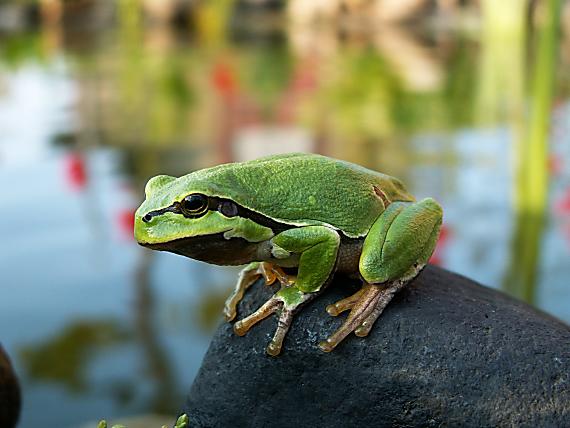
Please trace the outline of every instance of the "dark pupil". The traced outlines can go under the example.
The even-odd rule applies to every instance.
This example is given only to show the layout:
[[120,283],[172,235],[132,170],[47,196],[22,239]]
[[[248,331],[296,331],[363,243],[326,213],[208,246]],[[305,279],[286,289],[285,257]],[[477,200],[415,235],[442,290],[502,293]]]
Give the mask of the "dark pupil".
[[195,194],[196,195],[191,195],[186,197],[183,201],[183,208],[188,211],[194,212],[203,209],[206,203],[206,199],[203,195],[199,195]]

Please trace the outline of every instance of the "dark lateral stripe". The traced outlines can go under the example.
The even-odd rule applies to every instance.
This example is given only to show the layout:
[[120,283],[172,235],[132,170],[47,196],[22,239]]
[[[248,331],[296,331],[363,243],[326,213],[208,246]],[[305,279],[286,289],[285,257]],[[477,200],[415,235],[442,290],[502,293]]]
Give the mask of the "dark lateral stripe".
[[244,218],[248,218],[258,224],[269,228],[273,230],[276,234],[285,230],[293,228],[298,227],[298,226],[288,224],[277,221],[252,210],[246,208],[230,200],[216,197],[211,197],[210,199],[216,200],[219,207],[221,207],[223,203],[230,203],[237,207],[237,216]]
[[[256,223],[270,228],[277,234],[283,231],[294,228],[303,227],[303,226],[288,224],[276,221],[261,214],[239,205],[232,201],[220,198],[211,197],[218,200],[220,204],[225,201],[232,203],[237,207],[239,217],[248,218]],[[342,241],[346,243],[351,242],[357,242],[362,240],[364,238],[353,238],[346,236],[342,230],[335,229],[340,236]]]
[[[208,197],[208,209],[201,214],[202,215],[209,211],[220,211],[224,215],[228,216],[222,212],[222,207],[226,204],[233,204],[237,209],[237,213],[233,216],[238,216],[243,218],[247,218],[262,226],[270,228],[276,234],[292,228],[300,227],[300,226],[284,223],[275,220],[240,205],[231,200],[217,197]],[[143,217],[143,221],[148,222],[154,217],[168,212],[183,215],[180,209],[178,201],[167,207],[157,210],[151,211]],[[360,241],[363,238],[351,238],[346,236],[342,230],[337,230],[343,242]]]
[[158,210],[154,210],[149,212],[142,217],[143,222],[149,222],[152,218],[166,213],[167,212],[172,212],[178,214],[182,214],[180,210],[179,209],[178,202],[165,208],[163,208]]
[[[200,215],[204,215],[207,211],[220,211],[224,215],[229,216],[221,210],[224,204],[231,204],[237,208],[235,216],[249,219],[260,225],[271,228],[274,232],[278,233],[285,230],[293,228],[298,226],[282,223],[274,220],[261,214],[246,208],[228,199],[213,197],[208,197],[208,209]],[[154,217],[162,215],[168,212],[171,212],[175,214],[184,215],[181,210],[179,202],[176,202],[169,206],[161,209],[151,211],[146,214],[142,218],[144,222],[148,222]]]

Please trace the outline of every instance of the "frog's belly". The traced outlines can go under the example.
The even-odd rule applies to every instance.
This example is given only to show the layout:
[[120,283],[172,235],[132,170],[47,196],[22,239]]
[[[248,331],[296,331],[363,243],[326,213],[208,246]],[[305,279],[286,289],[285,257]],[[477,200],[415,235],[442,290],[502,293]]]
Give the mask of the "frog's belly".
[[349,274],[357,274],[359,271],[359,262],[364,242],[364,238],[358,239],[342,238],[337,258],[336,271],[339,272]]

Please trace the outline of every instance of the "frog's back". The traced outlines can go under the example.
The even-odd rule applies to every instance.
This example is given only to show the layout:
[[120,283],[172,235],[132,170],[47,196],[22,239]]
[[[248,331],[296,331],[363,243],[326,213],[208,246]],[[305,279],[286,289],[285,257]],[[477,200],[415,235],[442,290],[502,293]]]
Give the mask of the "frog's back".
[[252,161],[234,164],[227,164],[194,173],[182,178],[192,177],[191,186],[193,191],[204,191],[216,196],[230,198],[239,204],[282,222],[298,225],[327,224],[339,229],[349,236],[353,237],[364,236],[383,209],[382,193],[391,201],[414,201],[413,196],[408,193],[401,182],[393,177],[376,172],[351,163],[313,154],[293,153],[262,158]]

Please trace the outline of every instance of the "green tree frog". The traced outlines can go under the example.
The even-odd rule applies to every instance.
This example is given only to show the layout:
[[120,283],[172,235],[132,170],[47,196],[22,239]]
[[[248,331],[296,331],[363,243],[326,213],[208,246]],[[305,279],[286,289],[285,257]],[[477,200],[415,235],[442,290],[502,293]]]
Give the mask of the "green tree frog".
[[[256,311],[234,324],[234,332],[242,337],[255,324],[274,313],[278,313],[278,321],[274,336],[266,350],[269,355],[278,355],[295,313],[304,304],[321,293],[336,272],[345,273],[361,279],[363,286],[357,293],[326,307],[326,311],[333,316],[351,310],[341,327],[318,346],[324,351],[330,352],[351,332],[360,337],[368,335],[374,323],[393,296],[416,276],[426,264],[434,250],[442,221],[442,207],[431,197],[417,202],[398,179],[351,163],[315,154],[292,153],[267,157],[247,162],[225,164],[197,171],[178,178],[162,175],[150,179],[145,188],[146,199],[135,213],[134,235],[139,244],[152,249],[171,252],[217,265],[246,265],[240,274],[234,290],[225,303],[224,314],[228,321],[235,319],[237,305],[249,287],[262,276],[267,284],[280,282],[280,289]],[[285,273],[293,268],[294,275]]]

